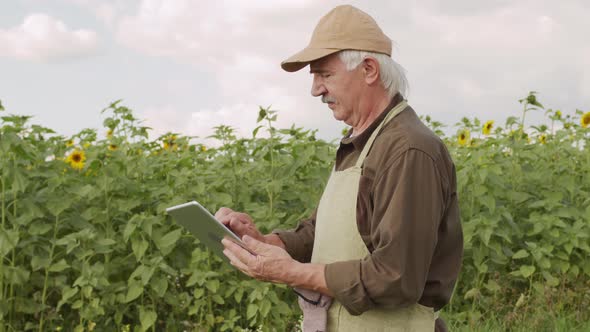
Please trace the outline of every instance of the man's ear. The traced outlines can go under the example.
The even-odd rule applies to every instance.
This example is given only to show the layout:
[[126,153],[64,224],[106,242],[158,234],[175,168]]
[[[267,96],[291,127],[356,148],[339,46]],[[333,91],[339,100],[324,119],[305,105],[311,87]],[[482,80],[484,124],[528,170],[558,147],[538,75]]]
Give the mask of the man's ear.
[[367,84],[370,85],[374,84],[375,82],[379,82],[380,71],[380,67],[378,62],[375,58],[371,57],[367,57],[362,61],[363,71],[364,77]]

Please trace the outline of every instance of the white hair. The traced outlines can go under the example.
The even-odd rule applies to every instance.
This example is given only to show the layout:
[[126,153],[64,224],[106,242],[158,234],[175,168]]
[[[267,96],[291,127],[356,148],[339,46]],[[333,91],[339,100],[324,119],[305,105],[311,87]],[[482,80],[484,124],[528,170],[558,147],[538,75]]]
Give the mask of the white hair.
[[347,70],[351,71],[355,69],[363,62],[365,58],[370,57],[375,58],[379,64],[380,70],[380,77],[382,85],[386,90],[390,99],[398,92],[405,97],[408,91],[408,82],[403,67],[396,62],[389,56],[385,54],[373,52],[354,50],[343,50],[338,53],[340,59],[345,65]]

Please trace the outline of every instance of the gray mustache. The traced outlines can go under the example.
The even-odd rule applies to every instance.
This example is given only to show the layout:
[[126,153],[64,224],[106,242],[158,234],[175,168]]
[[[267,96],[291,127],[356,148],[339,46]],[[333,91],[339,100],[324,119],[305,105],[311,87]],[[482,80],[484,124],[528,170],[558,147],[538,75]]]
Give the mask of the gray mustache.
[[321,98],[322,103],[335,103],[336,101],[332,98],[328,97],[324,95]]

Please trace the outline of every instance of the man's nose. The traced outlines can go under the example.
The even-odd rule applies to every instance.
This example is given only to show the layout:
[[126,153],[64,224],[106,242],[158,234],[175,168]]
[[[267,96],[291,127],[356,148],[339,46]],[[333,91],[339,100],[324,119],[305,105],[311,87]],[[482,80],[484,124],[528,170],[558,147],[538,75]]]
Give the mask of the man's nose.
[[311,92],[312,96],[317,97],[322,95],[326,93],[328,91],[327,90],[322,82],[315,76],[314,76],[312,84]]

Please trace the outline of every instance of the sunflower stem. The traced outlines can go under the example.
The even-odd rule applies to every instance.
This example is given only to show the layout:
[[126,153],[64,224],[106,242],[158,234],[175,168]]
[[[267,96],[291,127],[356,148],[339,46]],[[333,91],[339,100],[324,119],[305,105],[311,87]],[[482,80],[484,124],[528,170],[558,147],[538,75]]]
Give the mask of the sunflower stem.
[[[2,176],[0,177],[1,189],[1,198],[0,196],[1,204],[1,231],[4,232],[5,228],[6,213],[5,198],[5,190],[4,171],[4,167],[2,170]],[[4,277],[3,278],[4,272],[4,262],[3,257],[0,257],[0,300],[3,300],[5,298],[3,281]],[[0,331],[5,331],[5,326],[3,322],[0,326]]]
[[[233,195],[232,200],[232,204],[236,205],[238,202],[239,193],[238,192],[238,186],[239,182],[238,175],[236,169],[236,163],[232,153],[230,151],[228,154],[232,166],[233,184],[234,189],[232,195]],[[227,138],[224,138],[223,144],[229,147],[231,143],[230,142]]]
[[[109,209],[109,202],[108,187],[107,189],[108,184],[107,177],[105,173],[104,182],[104,189],[105,201],[106,209],[105,207],[106,217],[106,237],[107,239],[111,239],[111,227],[112,227],[110,218]],[[105,266],[107,278],[109,275],[109,271],[110,253],[106,253],[105,256]]]
[[520,130],[520,134],[521,138],[524,131],[525,116],[527,111],[527,103],[525,103],[522,115]]
[[[44,282],[42,293],[42,304],[41,315],[39,323],[39,332],[43,332],[44,316],[46,299],[48,284],[49,270],[50,266],[45,267],[45,271]],[[55,247],[56,240],[59,221],[59,214],[57,214],[55,218],[54,228],[53,232],[52,243],[50,251],[49,260],[49,265],[51,265],[53,258]]]
[[274,132],[271,119],[267,113],[267,118],[268,128],[270,136],[269,140],[270,156],[270,173],[271,179],[269,187],[267,187],[267,190],[269,198],[269,219],[272,225],[274,217],[274,188],[273,190],[275,179],[275,175],[274,152],[275,148],[274,141]]
[[[13,302],[12,303],[11,310],[9,310],[9,324],[13,326],[13,315],[16,309],[15,302],[13,299],[14,289],[14,283],[11,282],[9,288],[8,299]],[[17,193],[18,192],[14,191],[13,195],[13,217],[16,218],[17,216]],[[15,266],[16,254],[16,246],[12,250],[11,268],[14,270]]]

